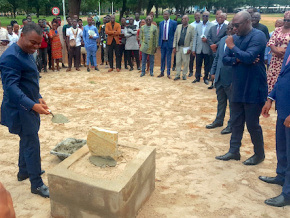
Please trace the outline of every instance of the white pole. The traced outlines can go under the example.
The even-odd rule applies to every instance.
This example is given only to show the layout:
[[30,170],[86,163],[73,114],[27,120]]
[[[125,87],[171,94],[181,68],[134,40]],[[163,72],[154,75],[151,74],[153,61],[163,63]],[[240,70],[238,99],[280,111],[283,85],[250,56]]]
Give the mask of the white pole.
[[112,3],[112,16],[113,14],[113,1]]
[[100,17],[100,12],[101,8],[100,5],[100,0],[99,3],[99,19]]
[[64,22],[64,26],[66,23],[65,10],[65,0],[63,0],[63,12]]

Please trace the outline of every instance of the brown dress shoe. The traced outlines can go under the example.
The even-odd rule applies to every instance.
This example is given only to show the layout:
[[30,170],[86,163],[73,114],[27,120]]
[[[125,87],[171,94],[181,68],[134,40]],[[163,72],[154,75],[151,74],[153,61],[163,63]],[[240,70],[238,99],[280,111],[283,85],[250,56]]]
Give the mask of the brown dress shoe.
[[120,72],[120,69],[119,68],[115,69],[118,71],[116,72]]
[[113,70],[111,67],[108,71],[108,72],[112,72]]
[[67,72],[71,71],[71,68],[69,68],[65,71]]
[[78,68],[76,68],[76,71],[82,71]]

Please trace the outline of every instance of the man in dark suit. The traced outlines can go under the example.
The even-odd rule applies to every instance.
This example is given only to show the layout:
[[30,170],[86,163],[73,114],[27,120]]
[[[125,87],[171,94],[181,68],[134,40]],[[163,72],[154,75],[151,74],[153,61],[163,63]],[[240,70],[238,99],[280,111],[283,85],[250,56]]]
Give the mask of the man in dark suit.
[[267,26],[264,25],[260,23],[261,17],[260,13],[258,12],[254,12],[252,16],[252,24],[253,28],[255,28],[262,31],[262,33],[263,31],[265,35],[267,40],[267,42],[270,38],[269,32]]
[[[211,73],[211,79],[215,82],[217,98],[218,103],[217,108],[217,113],[216,118],[214,122],[206,126],[207,129],[212,129],[218,127],[223,126],[223,123],[225,115],[227,105],[227,101],[230,99],[231,93],[232,70],[232,66],[226,66],[222,63],[226,47],[225,40],[227,39],[227,35],[221,39],[216,54],[211,70],[210,75]],[[221,131],[221,134],[226,134],[231,133],[231,119],[230,117],[227,127]],[[227,31],[228,35],[234,35],[233,29],[231,23],[227,27]],[[229,100],[230,115],[231,113],[231,104]]]
[[174,36],[177,25],[177,22],[173,20],[170,20],[170,14],[168,10],[163,13],[164,21],[160,22],[159,27],[159,39],[158,46],[160,46],[161,50],[161,72],[159,76],[157,77],[163,77],[164,75],[165,67],[165,63],[167,63],[167,76],[170,80],[171,57],[172,55]]
[[25,25],[22,31],[21,36],[17,44],[15,43],[7,49],[0,59],[0,67],[4,94],[1,109],[1,124],[7,126],[10,133],[18,134],[20,138],[19,155],[19,171],[17,175],[18,181],[21,181],[29,178],[31,183],[31,192],[39,195],[43,197],[49,197],[49,192],[48,187],[44,185],[41,176],[42,172],[41,169],[40,146],[38,134],[40,123],[40,114],[49,114],[48,106],[42,98],[39,92],[39,73],[34,59],[32,55],[40,46],[42,41],[42,31],[41,27],[34,23],[30,23]]
[[290,95],[290,85],[289,87],[290,79],[290,46],[289,44],[284,56],[284,60],[282,66],[278,79],[273,89],[269,95],[266,103],[262,110],[262,115],[265,117],[269,117],[269,111],[272,105],[272,101],[276,101],[276,107],[278,115],[276,125],[276,144],[277,162],[277,166],[276,171],[277,175],[273,177],[260,176],[259,179],[267,183],[273,184],[277,184],[283,186],[281,194],[276,197],[265,200],[265,203],[272,206],[280,207],[290,205],[290,101],[289,103]]
[[252,27],[251,22],[251,17],[249,13],[245,11],[241,11],[233,17],[232,24],[237,35],[229,36],[226,40],[227,48],[223,60],[224,65],[232,66],[232,95],[231,99],[232,113],[232,132],[229,152],[224,155],[215,157],[217,159],[226,161],[231,159],[240,160],[240,148],[244,130],[245,123],[250,134],[252,142],[254,145],[254,155],[242,163],[246,165],[256,165],[263,161],[265,157],[264,150],[264,145],[262,129],[259,123],[259,118],[263,106],[267,97],[267,84],[266,71],[264,63],[264,52],[266,44],[266,38],[263,32]]
[[[209,31],[208,38],[208,42],[213,53],[213,58],[215,58],[216,52],[219,45],[220,40],[225,36],[226,36],[227,28],[227,24],[224,23],[224,22],[226,18],[226,14],[224,13],[220,13],[217,17],[217,22],[218,22],[214,27],[213,25]],[[212,85],[207,89],[212,89],[214,86],[212,80]]]
[[195,76],[196,78],[192,83],[200,82],[202,64],[204,61],[204,75],[203,79],[205,84],[208,85],[209,81],[208,80],[208,76],[211,68],[212,58],[212,52],[208,43],[208,35],[210,28],[215,25],[214,24],[208,21],[209,17],[209,11],[204,11],[202,17],[203,22],[197,25],[195,30],[195,34],[193,43],[192,54],[197,56],[196,57],[196,71]]

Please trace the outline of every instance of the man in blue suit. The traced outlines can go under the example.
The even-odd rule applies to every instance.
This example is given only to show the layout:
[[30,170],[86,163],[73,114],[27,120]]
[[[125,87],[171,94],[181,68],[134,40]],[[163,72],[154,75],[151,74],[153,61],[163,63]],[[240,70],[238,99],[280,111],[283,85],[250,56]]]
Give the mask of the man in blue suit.
[[174,36],[177,26],[177,22],[173,20],[170,20],[170,14],[168,10],[163,13],[164,21],[160,22],[159,27],[159,41],[158,46],[160,46],[161,50],[161,72],[159,76],[157,77],[162,77],[164,76],[165,66],[166,61],[167,63],[167,76],[170,80],[170,77],[171,59],[173,47]]
[[0,59],[0,67],[4,94],[1,109],[1,124],[7,126],[10,133],[18,134],[20,138],[19,155],[19,171],[17,175],[18,181],[21,181],[29,178],[31,183],[31,192],[39,195],[43,197],[49,197],[49,192],[48,187],[44,185],[41,176],[42,172],[41,169],[40,146],[38,135],[40,124],[40,114],[49,114],[48,107],[42,98],[39,92],[39,73],[34,59],[33,54],[41,45],[43,32],[40,26],[34,23],[30,23],[25,25],[22,31],[21,36],[17,44],[15,43],[4,52]]
[[232,95],[231,99],[232,111],[232,132],[229,152],[224,155],[215,157],[217,159],[226,161],[231,159],[240,160],[240,148],[244,130],[245,123],[250,134],[252,142],[254,146],[254,155],[242,163],[246,165],[256,165],[263,161],[265,157],[264,150],[264,145],[262,129],[259,123],[259,118],[263,106],[267,97],[267,84],[266,71],[264,63],[264,54],[266,43],[266,38],[263,32],[252,27],[251,22],[251,17],[249,13],[245,11],[241,11],[234,16],[232,23],[236,35],[230,36],[226,39],[227,48],[223,60],[224,65],[232,66]]
[[272,206],[280,207],[290,205],[290,101],[289,103],[290,95],[290,46],[289,44],[284,57],[284,59],[280,73],[276,83],[273,89],[269,95],[266,103],[262,110],[262,115],[265,117],[269,117],[269,111],[272,104],[272,100],[276,102],[277,113],[278,113],[276,125],[276,142],[277,164],[276,173],[278,174],[274,177],[260,176],[259,179],[265,182],[272,184],[277,184],[283,186],[282,193],[276,197],[272,198],[266,200],[265,203]]
[[[219,42],[219,46],[216,53],[210,73],[211,74],[211,78],[215,83],[217,98],[218,103],[217,108],[217,113],[216,118],[214,122],[206,126],[207,129],[212,129],[218,127],[223,126],[224,119],[227,106],[227,102],[230,98],[231,94],[232,70],[232,66],[225,66],[223,63],[223,57],[225,52],[226,46],[225,42],[228,36],[226,34]],[[231,119],[230,117],[227,127],[221,131],[221,134],[227,134],[231,133]],[[226,33],[229,35],[233,35],[234,33],[231,23],[226,27]],[[231,102],[229,100],[230,115],[231,115]]]

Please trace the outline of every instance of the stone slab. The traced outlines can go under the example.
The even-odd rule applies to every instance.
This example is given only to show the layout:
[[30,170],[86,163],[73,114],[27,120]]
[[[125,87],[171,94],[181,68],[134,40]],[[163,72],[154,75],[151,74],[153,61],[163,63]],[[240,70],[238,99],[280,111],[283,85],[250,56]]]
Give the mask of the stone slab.
[[118,156],[118,152],[117,148],[118,144],[118,133],[119,132],[106,130],[98,127],[93,127],[88,133],[87,140],[87,144],[92,155],[93,156],[105,156],[103,157],[109,156],[116,160]]
[[128,162],[122,174],[113,179],[95,179],[75,173],[68,169],[72,164],[84,156],[88,154],[89,150],[86,145],[72,155],[58,165],[48,173],[48,181],[50,190],[51,212],[52,217],[70,217],[84,218],[88,217],[121,218],[130,218],[136,217],[138,211],[149,197],[155,188],[155,159],[156,151],[154,147],[141,147],[135,158]]

